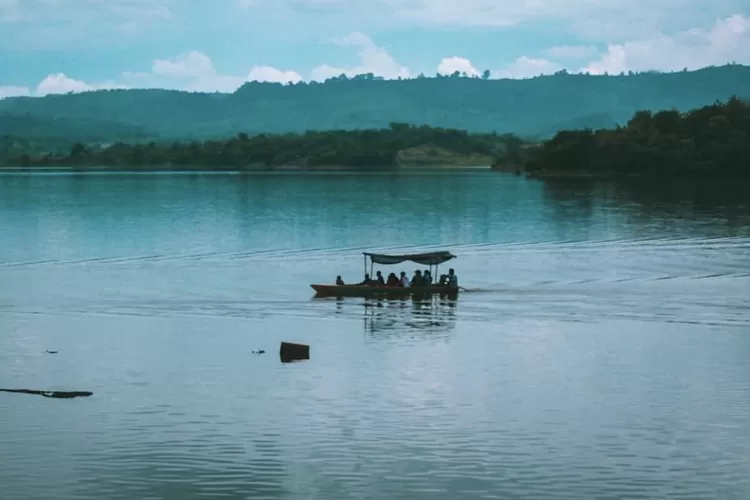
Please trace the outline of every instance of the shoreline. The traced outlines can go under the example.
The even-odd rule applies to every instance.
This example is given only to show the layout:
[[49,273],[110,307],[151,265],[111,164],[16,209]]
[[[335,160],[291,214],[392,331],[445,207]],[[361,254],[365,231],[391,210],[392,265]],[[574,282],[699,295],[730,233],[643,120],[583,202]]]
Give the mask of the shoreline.
[[0,174],[7,173],[42,173],[46,172],[75,173],[188,173],[215,174],[298,173],[336,172],[353,173],[423,172],[474,171],[491,171],[492,167],[488,165],[408,165],[373,167],[362,167],[339,165],[331,165],[311,167],[293,166],[255,167],[242,168],[232,167],[203,166],[199,165],[191,166],[79,166],[71,165],[33,165],[31,166],[14,166],[0,167]]
[[[406,165],[375,167],[364,167],[333,165],[309,167],[305,166],[255,167],[248,168],[205,166],[152,166],[148,167],[128,166],[88,166],[54,165],[14,166],[0,167],[0,176],[7,175],[40,174],[111,175],[234,175],[283,174],[287,175],[300,174],[316,174],[335,173],[364,175],[369,174],[403,173],[410,174],[427,173],[490,172],[521,177],[531,180],[546,181],[611,181],[640,179],[675,180],[671,174],[574,171],[554,171],[544,170],[530,171],[521,166],[509,165],[439,165]],[[707,172],[686,172],[680,178],[685,179],[702,179],[721,180],[742,178],[747,180],[747,176],[730,176]]]

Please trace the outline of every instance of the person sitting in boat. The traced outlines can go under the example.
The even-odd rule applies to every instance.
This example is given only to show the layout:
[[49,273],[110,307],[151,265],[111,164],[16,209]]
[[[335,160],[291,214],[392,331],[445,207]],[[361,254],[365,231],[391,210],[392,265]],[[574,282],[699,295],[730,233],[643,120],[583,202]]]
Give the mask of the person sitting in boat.
[[401,287],[409,287],[410,283],[409,279],[405,272],[401,271],[400,275],[400,279]]
[[345,284],[341,276],[340,275],[336,277],[336,284],[337,286],[341,286],[345,285]]
[[417,286],[422,286],[423,284],[423,277],[421,271],[422,270],[416,270],[410,284],[410,286],[414,287]]
[[363,281],[357,284],[357,285],[361,286],[366,285],[371,285],[372,283],[369,273],[366,273]]
[[446,274],[442,274],[441,276],[440,274],[439,282],[438,282],[440,286],[446,286],[448,283],[448,275]]
[[432,279],[431,272],[430,270],[426,270],[423,275],[423,284],[427,286],[431,285],[433,280]]
[[458,287],[458,280],[453,268],[451,268],[450,270],[449,268],[448,279],[448,285],[451,287]]
[[397,287],[401,286],[401,282],[395,273],[391,272],[388,276],[386,283],[386,286],[391,287]]
[[383,286],[385,285],[385,281],[380,270],[376,272],[376,277],[373,284],[377,286]]

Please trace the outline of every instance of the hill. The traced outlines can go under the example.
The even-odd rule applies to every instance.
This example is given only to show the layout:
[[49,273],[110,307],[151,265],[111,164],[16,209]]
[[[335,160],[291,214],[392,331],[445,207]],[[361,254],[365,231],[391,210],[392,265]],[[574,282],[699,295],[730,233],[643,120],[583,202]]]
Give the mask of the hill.
[[87,118],[47,117],[28,114],[19,115],[11,114],[0,114],[0,137],[9,136],[30,139],[46,139],[55,138],[91,141],[134,140],[153,138],[158,135],[155,132],[136,125],[131,125],[113,120],[102,120]]
[[[386,128],[391,121],[480,132],[512,133],[530,137],[549,137],[560,129],[590,127],[594,128],[611,127],[625,123],[636,110],[676,109],[684,111],[735,95],[750,97],[750,66],[727,65],[692,71],[601,76],[559,74],[523,80],[486,80],[458,75],[402,80],[385,80],[369,75],[335,78],[322,83],[303,83],[291,85],[251,82],[231,94],[186,92],[165,90],[111,90],[33,98],[23,97],[0,100],[0,115],[31,115],[40,120],[54,119],[108,121],[152,131],[164,138],[177,139],[228,137],[243,132],[250,134],[302,132],[309,130]],[[65,134],[66,127],[50,125],[53,135]]]

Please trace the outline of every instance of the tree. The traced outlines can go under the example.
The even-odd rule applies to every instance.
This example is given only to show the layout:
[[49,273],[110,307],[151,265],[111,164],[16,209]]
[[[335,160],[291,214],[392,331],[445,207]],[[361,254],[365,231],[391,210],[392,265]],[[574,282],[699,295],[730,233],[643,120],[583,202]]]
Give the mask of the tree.
[[652,120],[652,115],[651,111],[643,110],[635,113],[633,117],[629,120],[627,124],[628,128],[644,133],[650,129]]
[[72,147],[71,146],[70,157],[74,158],[78,158],[82,156],[86,153],[86,149],[84,145],[81,143],[75,143]]
[[675,134],[679,133],[682,126],[682,117],[678,110],[663,110],[653,115],[652,122],[655,128],[662,134]]
[[482,78],[483,80],[487,80],[490,78],[491,74],[490,70],[488,69],[486,69],[482,74]]

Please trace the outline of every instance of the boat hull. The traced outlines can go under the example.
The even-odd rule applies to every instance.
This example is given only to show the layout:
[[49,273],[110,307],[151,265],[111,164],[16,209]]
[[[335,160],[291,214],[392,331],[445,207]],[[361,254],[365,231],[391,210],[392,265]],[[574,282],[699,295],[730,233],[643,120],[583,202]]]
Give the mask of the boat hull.
[[453,287],[436,285],[430,286],[406,287],[373,286],[365,285],[332,285],[312,284],[310,285],[315,291],[317,296],[326,297],[361,297],[384,296],[395,297],[404,296],[419,296],[439,294],[440,295],[457,295],[459,290],[458,287]]

